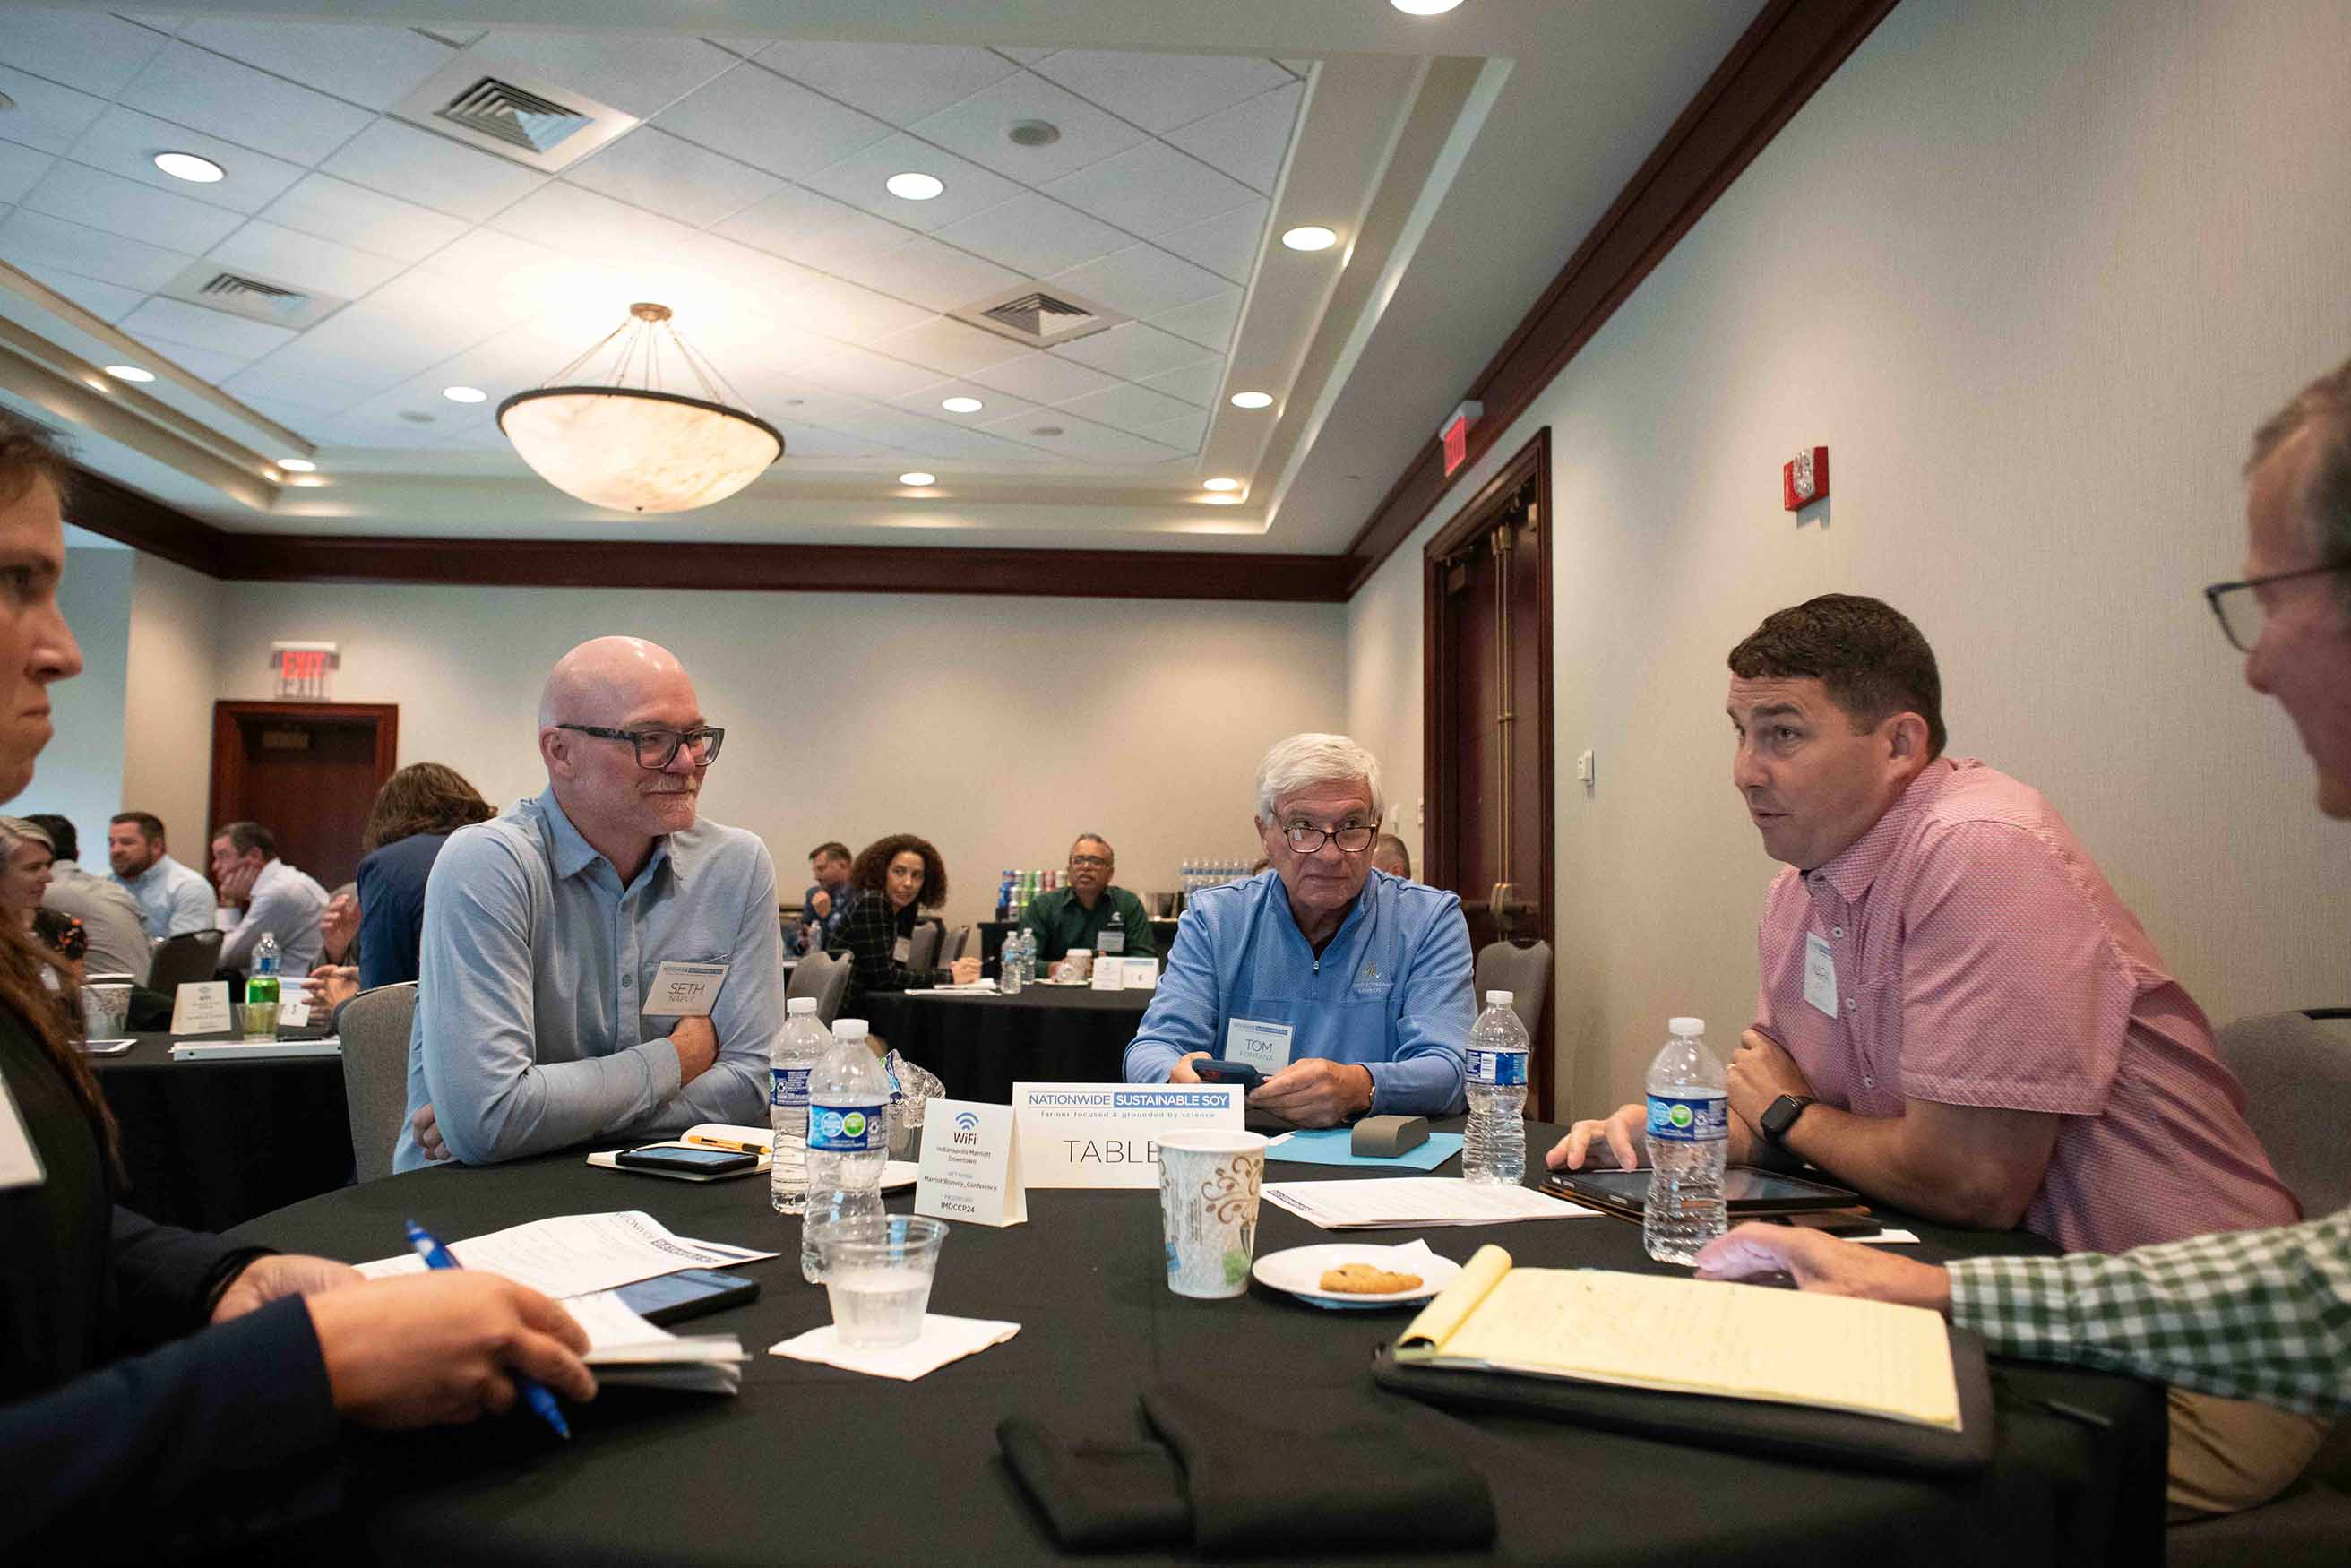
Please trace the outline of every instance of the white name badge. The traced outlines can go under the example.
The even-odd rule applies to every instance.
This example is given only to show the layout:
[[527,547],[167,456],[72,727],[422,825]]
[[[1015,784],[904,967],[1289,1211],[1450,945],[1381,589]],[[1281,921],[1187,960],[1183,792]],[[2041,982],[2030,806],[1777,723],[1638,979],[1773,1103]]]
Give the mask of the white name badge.
[[170,1032],[174,1035],[202,1034],[225,1031],[232,1026],[228,983],[225,981],[184,982],[177,987]]
[[[1019,1134],[1020,1178],[1025,1188],[1155,1188],[1159,1183],[1158,1145],[1169,1133],[1210,1128],[1238,1130],[1243,1126],[1243,1098],[1238,1085],[1109,1084],[1096,1082],[1014,1083],[1012,1098]],[[929,1117],[938,1112],[926,1113],[926,1154]]]
[[1019,1124],[1013,1106],[936,1099],[926,1108],[914,1211],[918,1215],[1000,1228],[1025,1222],[1025,1197],[1019,1160]]
[[1807,1002],[1830,1018],[1836,1018],[1838,1011],[1838,988],[1832,950],[1829,943],[1817,933],[1807,933],[1806,939],[1804,995]]
[[42,1185],[46,1175],[31,1140],[4,1079],[0,1081],[0,1190]]
[[300,1028],[308,1025],[310,1016],[310,1005],[306,997],[292,996],[281,998],[278,1018],[279,1026],[288,1028]]
[[1251,1020],[1235,1017],[1228,1021],[1225,1052],[1225,1059],[1245,1062],[1257,1068],[1260,1073],[1270,1077],[1285,1068],[1290,1061],[1292,1028],[1285,1024]]
[[659,1017],[707,1017],[712,1010],[730,966],[723,963],[692,963],[671,960],[661,962],[640,1010],[646,1015]]
[[895,940],[893,950],[893,961],[901,966],[906,966],[910,961],[912,953],[911,937],[902,936]]
[[1115,955],[1123,954],[1125,941],[1125,934],[1123,928],[1110,927],[1099,933],[1096,939],[1096,950],[1098,954]]

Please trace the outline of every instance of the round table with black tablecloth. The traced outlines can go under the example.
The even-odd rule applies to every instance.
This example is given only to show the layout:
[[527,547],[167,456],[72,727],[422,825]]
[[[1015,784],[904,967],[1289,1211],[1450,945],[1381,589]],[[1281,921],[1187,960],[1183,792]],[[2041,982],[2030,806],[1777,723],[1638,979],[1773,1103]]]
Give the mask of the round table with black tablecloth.
[[[351,1505],[300,1543],[305,1561],[510,1564],[1032,1562],[1056,1556],[1041,1520],[998,1456],[994,1427],[1002,1416],[1024,1413],[1071,1440],[1135,1441],[1138,1392],[1164,1379],[1297,1422],[1393,1418],[1397,1399],[1370,1383],[1370,1355],[1410,1320],[1405,1312],[1325,1312],[1256,1285],[1239,1300],[1192,1301],[1166,1290],[1156,1190],[1033,1192],[1029,1223],[999,1231],[958,1224],[946,1242],[931,1306],[935,1312],[1020,1322],[1016,1338],[908,1383],[766,1355],[766,1347],[830,1321],[824,1292],[799,1281],[797,1227],[774,1216],[757,1178],[693,1185],[586,1167],[577,1152],[515,1166],[415,1172],[334,1192],[241,1228],[239,1239],[358,1261],[399,1253],[410,1217],[451,1241],[554,1214],[641,1207],[680,1235],[785,1253],[743,1270],[763,1287],[758,1301],[683,1324],[680,1332],[735,1333],[754,1354],[736,1398],[613,1389],[569,1415],[575,1440],[561,1444],[529,1417],[354,1444]],[[1634,1566],[1867,1563],[2083,1565],[2160,1561],[2166,1432],[2163,1395],[2153,1385],[2079,1370],[1995,1363],[2000,1432],[1992,1468],[1966,1482],[1907,1479],[1666,1443],[1526,1416],[1448,1418],[1457,1454],[1489,1475],[1500,1520],[1495,1559]],[[1523,1264],[1652,1270],[1635,1226],[1599,1217],[1419,1232],[1456,1260],[1493,1240]],[[2048,1249],[2032,1237],[1967,1235],[1903,1219],[1925,1239],[1911,1254],[1933,1261],[1967,1252]],[[1259,1253],[1333,1239],[1269,1204],[1262,1212]],[[1349,1170],[1275,1163],[1270,1180],[1348,1179]],[[1246,1452],[1234,1464],[1279,1468],[1280,1452]],[[1536,1126],[1528,1144],[1542,1148],[1559,1130]],[[1171,1559],[1138,1551],[1121,1563]]]
[[869,993],[862,1004],[870,1028],[890,1046],[942,1079],[950,1098],[1008,1104],[1015,1082],[1120,1082],[1124,1048],[1135,1034],[1154,993],[1144,988],[1098,992],[1086,987],[1039,985],[1011,997],[920,990]]
[[174,1061],[169,1049],[175,1042],[221,1044],[231,1037],[141,1034],[124,1056],[90,1058],[100,1088],[121,1129],[122,1152],[131,1185],[120,1196],[124,1206],[160,1222],[214,1231],[340,1186],[352,1179],[353,1157],[340,1061],[336,1056],[233,1061]]

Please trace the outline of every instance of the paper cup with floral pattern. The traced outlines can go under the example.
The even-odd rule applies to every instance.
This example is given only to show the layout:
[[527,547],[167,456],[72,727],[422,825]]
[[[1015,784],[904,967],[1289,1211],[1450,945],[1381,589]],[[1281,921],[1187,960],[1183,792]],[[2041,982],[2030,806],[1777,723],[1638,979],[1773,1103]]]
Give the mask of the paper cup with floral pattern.
[[1267,1144],[1263,1135],[1241,1131],[1203,1130],[1170,1134],[1158,1141],[1167,1281],[1175,1293],[1200,1299],[1237,1298],[1246,1291],[1252,1263]]

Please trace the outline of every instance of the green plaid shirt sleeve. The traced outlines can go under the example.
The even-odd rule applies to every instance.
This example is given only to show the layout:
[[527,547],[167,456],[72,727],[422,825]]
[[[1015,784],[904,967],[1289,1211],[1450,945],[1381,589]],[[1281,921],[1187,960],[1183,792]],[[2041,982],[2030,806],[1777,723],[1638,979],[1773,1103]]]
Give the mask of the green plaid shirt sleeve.
[[2084,1253],[2052,1259],[1979,1258],[1949,1264],[1953,1322],[1981,1332],[1993,1354],[2069,1362],[2155,1378],[2199,1392],[2315,1414],[2351,1412],[2351,1207],[2323,1219],[2289,1227],[2203,1236],[2111,1256]]

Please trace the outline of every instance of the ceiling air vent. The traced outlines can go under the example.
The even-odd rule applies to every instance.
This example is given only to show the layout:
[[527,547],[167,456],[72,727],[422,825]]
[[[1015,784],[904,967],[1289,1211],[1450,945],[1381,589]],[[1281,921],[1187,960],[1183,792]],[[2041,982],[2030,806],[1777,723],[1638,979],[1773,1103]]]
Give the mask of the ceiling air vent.
[[997,293],[950,313],[956,319],[1030,347],[1046,348],[1084,338],[1130,319],[1066,290],[1024,283]]
[[311,292],[283,280],[224,269],[216,263],[198,261],[183,269],[160,292],[166,298],[298,331],[346,303],[345,298]]
[[391,110],[399,119],[546,172],[558,172],[639,123],[636,118],[517,68],[486,42],[462,51]]

